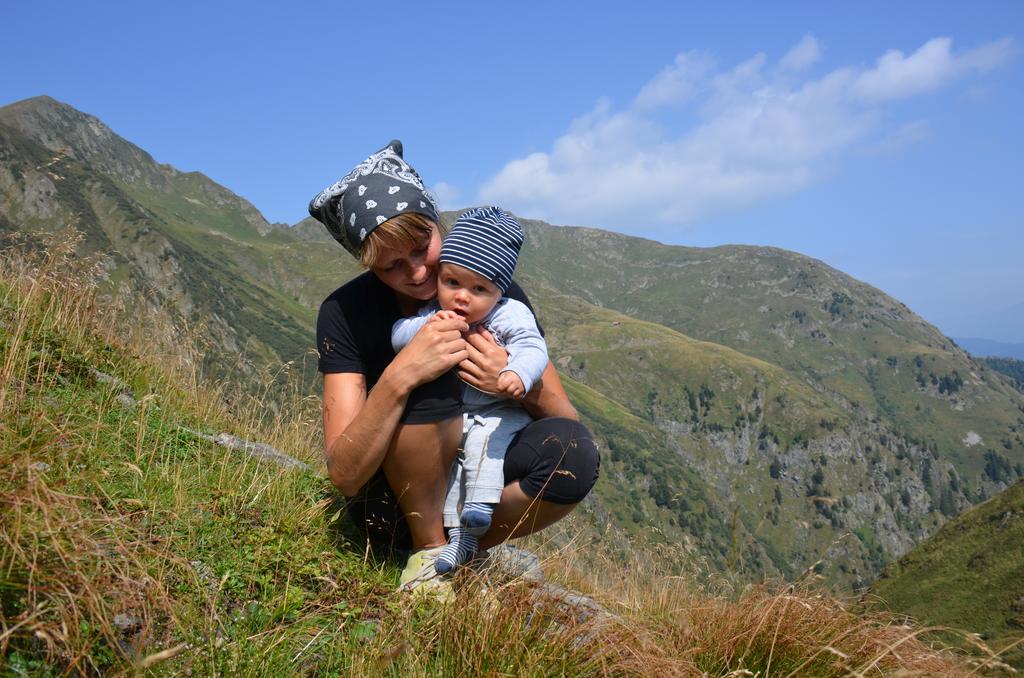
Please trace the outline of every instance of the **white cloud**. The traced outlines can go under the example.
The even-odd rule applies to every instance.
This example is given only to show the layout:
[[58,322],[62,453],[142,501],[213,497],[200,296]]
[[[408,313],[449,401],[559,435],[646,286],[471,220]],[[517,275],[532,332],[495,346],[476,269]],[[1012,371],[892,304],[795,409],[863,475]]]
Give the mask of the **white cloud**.
[[780,66],[784,69],[794,71],[803,70],[819,60],[822,53],[822,49],[819,41],[809,34],[803,38],[795,45],[780,59]]
[[459,189],[454,185],[444,182],[437,182],[430,187],[430,190],[439,203],[438,205],[441,210],[450,210],[456,207],[456,203],[460,195]]
[[890,50],[879,58],[875,68],[861,73],[853,85],[853,94],[868,100],[881,100],[904,98],[932,91],[957,78],[972,72],[986,72],[1004,62],[1011,53],[1012,41],[1008,38],[954,55],[952,51],[952,40],[948,38],[933,38],[908,57],[898,50]]
[[600,225],[651,233],[657,227],[678,227],[800,190],[827,171],[842,155],[874,146],[890,150],[927,138],[927,121],[916,121],[891,131],[884,126],[884,102],[924,94],[971,74],[992,69],[1007,59],[1013,46],[1006,39],[957,54],[947,38],[932,39],[909,56],[890,50],[871,67],[841,67],[819,76],[806,74],[823,52],[814,36],[806,36],[773,65],[760,53],[728,70],[718,69],[710,55],[687,51],[640,88],[630,105],[616,112],[608,100],[600,100],[593,109],[576,119],[550,149],[511,161],[480,189],[480,203],[500,204],[520,214],[565,223]]
[[695,96],[706,81],[707,74],[715,65],[710,56],[694,51],[677,55],[673,64],[667,67],[641,88],[634,101],[634,106],[641,108],[653,108],[661,105],[682,103]]

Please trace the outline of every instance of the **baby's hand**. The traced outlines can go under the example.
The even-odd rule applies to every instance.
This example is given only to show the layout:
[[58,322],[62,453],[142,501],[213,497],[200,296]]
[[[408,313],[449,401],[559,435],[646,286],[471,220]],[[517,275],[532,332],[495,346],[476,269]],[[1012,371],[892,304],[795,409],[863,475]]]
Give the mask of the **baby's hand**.
[[514,371],[506,371],[499,374],[497,381],[498,392],[517,400],[525,396],[525,387],[520,377]]
[[445,310],[441,309],[436,312],[430,317],[429,322],[448,320],[461,320],[461,317],[453,311]]

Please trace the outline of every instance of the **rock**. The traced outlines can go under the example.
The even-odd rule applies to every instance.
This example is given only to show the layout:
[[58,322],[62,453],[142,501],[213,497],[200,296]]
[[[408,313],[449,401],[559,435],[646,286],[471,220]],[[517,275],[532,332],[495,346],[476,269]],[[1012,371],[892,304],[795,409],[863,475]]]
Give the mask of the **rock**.
[[98,382],[110,386],[112,390],[118,391],[114,401],[123,409],[130,410],[136,408],[139,404],[132,391],[125,382],[115,376],[106,373],[94,368],[90,368],[90,375]]
[[[540,558],[530,551],[502,543],[488,550],[485,558],[473,567],[482,575],[507,581],[520,580],[532,587],[531,598],[534,604],[542,607],[553,604],[561,613],[574,620],[576,624],[588,623],[585,629],[574,641],[578,644],[585,644],[594,640],[596,630],[606,622],[619,620],[617,616],[608,612],[598,603],[588,596],[545,580]],[[557,628],[563,628],[562,623],[557,623]]]
[[134,400],[134,395],[131,391],[126,383],[120,379],[112,375],[103,372],[91,367],[90,372],[91,376],[98,382],[112,386],[112,390],[116,390],[128,395]]
[[491,575],[506,579],[520,579],[539,583],[544,581],[544,574],[539,557],[531,552],[526,550],[505,544],[500,544],[488,550],[485,558],[480,561],[476,568],[483,576]]
[[138,403],[132,396],[127,393],[119,393],[115,398],[115,402],[124,409],[134,409]]
[[197,577],[210,594],[216,594],[218,587],[218,581],[214,572],[210,566],[199,560],[194,560],[189,562]]
[[216,437],[188,427],[179,425],[179,430],[183,431],[195,437],[205,440],[209,442],[216,442]]
[[[546,583],[537,587],[533,594],[533,600],[540,604],[554,604],[561,613],[572,619],[575,626],[578,630],[571,642],[576,647],[591,645],[598,641],[600,631],[606,624],[623,622],[618,616],[608,612],[598,603],[590,597],[556,584]],[[563,623],[558,623],[555,627],[564,628]]]
[[135,616],[121,613],[123,614],[117,614],[113,619],[114,626],[124,633],[129,633],[142,627],[144,620]]
[[588,621],[596,617],[603,619],[612,619],[616,617],[605,610],[599,603],[587,596],[567,588],[551,583],[546,583],[537,589],[537,595],[544,599],[555,602],[579,621]]
[[971,430],[966,433],[961,441],[965,447],[972,447],[983,443],[983,439],[976,431]]
[[213,438],[213,442],[228,449],[242,451],[261,460],[275,464],[280,467],[290,469],[298,469],[310,471],[313,469],[309,465],[282,452],[265,443],[248,441],[227,433],[220,433]]

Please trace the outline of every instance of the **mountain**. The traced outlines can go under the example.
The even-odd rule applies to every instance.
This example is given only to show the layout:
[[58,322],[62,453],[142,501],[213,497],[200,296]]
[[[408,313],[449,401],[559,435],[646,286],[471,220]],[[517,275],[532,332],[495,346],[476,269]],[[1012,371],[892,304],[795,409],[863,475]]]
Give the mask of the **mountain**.
[[[988,644],[996,650],[1024,638],[1024,482],[1017,482],[999,495],[966,511],[947,523],[935,534],[884,570],[881,577],[872,587],[870,593],[886,602],[890,609],[912,616],[924,624],[947,626],[981,634]],[[1005,657],[1018,668],[1024,668],[1024,646],[1019,646]]]
[[[1019,414],[1012,396],[1006,401],[1006,384],[949,341],[940,332],[895,299],[814,259],[775,248],[732,246],[705,249],[666,246],[653,242],[589,229],[553,228],[531,224],[528,237],[536,256],[525,259],[524,272],[541,274],[557,289],[637,318],[661,324],[695,338],[717,343],[797,373],[849,413],[862,410],[881,414],[909,436],[953,450],[966,433],[964,415],[948,416],[947,411],[981,416],[990,435],[1002,435]],[[976,403],[1000,401],[1002,412],[977,411]]]
[[[784,402],[764,423],[744,425],[739,415],[754,408],[742,399],[722,398],[717,430],[686,441],[689,398],[670,397],[647,415],[661,430],[681,432],[679,442],[705,477],[714,479],[719,498],[740,511],[755,534],[772,523],[765,490],[779,489],[785,501],[778,519],[783,533],[762,540],[776,547],[790,538],[808,550],[855,568],[874,553],[876,564],[902,552],[964,506],[992,495],[1017,476],[1001,476],[995,469],[1021,462],[1024,403],[1007,378],[973,359],[899,301],[811,258],[774,248],[731,246],[704,249],[676,247],[602,231],[526,222],[528,247],[521,266],[526,281],[539,280],[561,293],[722,346],[781,369],[792,382],[808,386],[818,397],[801,429],[785,419],[800,410]],[[610,378],[605,366],[593,371],[560,355],[561,365],[575,377],[591,385]],[[624,374],[646,374],[657,391],[663,365],[625,365]],[[857,536],[829,550],[822,542],[845,529]],[[680,381],[695,392],[708,376],[690,373]],[[726,373],[709,385],[714,391],[737,380]],[[627,405],[641,413],[647,404],[637,398]],[[802,495],[804,506],[787,509],[788,502]],[[554,351],[561,350],[561,332],[553,332]]]
[[959,336],[975,336],[988,337],[997,342],[1016,344],[1024,344],[1024,300],[998,309],[975,312],[966,315],[949,321],[949,329]]
[[973,337],[965,338],[957,337],[953,339],[964,349],[975,356],[1011,358],[1024,361],[1024,344],[1002,342],[989,339]]
[[[681,248],[603,231],[524,221],[527,236],[518,276],[532,297],[568,390],[603,449],[602,480],[583,511],[594,533],[625,554],[637,541],[676,544],[705,558],[711,568],[749,579],[817,570],[835,583],[865,587],[883,566],[934,532],[949,517],[1013,484],[1024,461],[1024,398],[1006,377],[976,361],[896,299],[806,256],[768,247]],[[80,254],[97,257],[109,275],[109,295],[163,307],[208,342],[207,367],[212,374],[272,399],[285,362],[303,365],[307,393],[316,380],[312,335],[318,302],[359,269],[309,218],[291,228],[267,223],[250,204],[199,173],[182,173],[153,159],[94,118],[44,96],[0,109],[0,230],[12,237],[52,239],[72,227],[83,234]]]
[[[0,231],[55,234],[70,227],[82,234],[81,253],[99,253],[110,279],[110,291],[128,299],[140,294],[151,305],[162,307],[191,326],[201,325],[212,345],[207,362],[220,375],[240,374],[252,381],[268,380],[267,367],[302,358],[310,349],[309,332],[321,294],[336,280],[337,261],[297,241],[285,226],[269,224],[251,204],[199,173],[185,173],[155,162],[149,154],[116,135],[97,119],[44,96],[0,108]],[[293,270],[332,271],[318,278],[314,272],[297,279]]]

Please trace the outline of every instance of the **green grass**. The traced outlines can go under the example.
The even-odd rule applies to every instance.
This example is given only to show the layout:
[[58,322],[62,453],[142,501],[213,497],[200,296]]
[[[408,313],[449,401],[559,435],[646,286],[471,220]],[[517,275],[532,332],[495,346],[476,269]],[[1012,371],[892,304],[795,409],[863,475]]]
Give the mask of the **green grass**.
[[[6,336],[3,358],[22,388],[5,390],[3,499],[16,511],[5,514],[4,616],[9,619],[32,612],[29,638],[14,633],[11,658],[38,655],[39,639],[56,642],[61,636],[88,656],[48,657],[73,670],[110,670],[168,646],[188,644],[187,667],[205,674],[261,666],[295,667],[289,659],[326,625],[332,628],[326,640],[344,644],[350,631],[364,621],[388,614],[381,595],[390,588],[393,571],[373,567],[340,547],[323,509],[330,489],[320,474],[287,472],[223,450],[182,431],[179,426],[202,428],[226,422],[197,420],[200,411],[153,366],[143,367],[97,337],[68,335],[49,325],[46,311],[18,337]],[[147,394],[136,408],[124,408],[115,401],[116,392],[91,377],[90,366],[110,372],[127,381],[136,394]],[[113,621],[120,614],[142,620],[128,633],[117,633]],[[21,310],[7,289],[4,318],[14,321]],[[18,558],[31,556],[32,570],[19,573]],[[68,611],[68,603],[88,608]],[[19,349],[24,363],[16,370]]]
[[1006,656],[1019,668],[1024,668],[1024,480],[990,500],[951,520],[934,535],[884,571],[883,576],[872,586],[871,594],[880,597],[892,610],[908,614],[926,624],[954,627],[981,634],[992,647],[999,649],[1018,641],[1017,647]]
[[[640,551],[627,561],[602,560],[599,546],[586,553],[588,567],[576,569],[571,546],[548,554],[548,576],[593,594],[617,616],[593,617],[538,594],[528,582],[488,583],[468,575],[458,578],[456,605],[392,594],[397,574],[394,563],[374,561],[344,536],[345,512],[321,471],[286,471],[218,447],[188,430],[226,431],[274,444],[317,467],[315,420],[296,418],[291,410],[269,419],[256,403],[234,416],[217,391],[198,377],[187,338],[162,332],[171,322],[156,315],[120,318],[101,303],[87,275],[76,269],[73,240],[28,261],[7,250],[0,259],[0,568],[0,667],[10,674],[385,675],[694,675],[793,669],[814,675],[885,674],[900,669],[945,673],[963,664],[921,645],[887,618],[854,616],[838,602],[817,594],[761,587],[734,593],[718,577],[704,590],[671,543],[660,542],[661,558]],[[569,383],[582,404],[625,445],[639,420],[585,385]],[[116,387],[97,377],[96,369],[123,381]],[[913,650],[908,655],[891,652],[893,643]],[[631,458],[643,460],[642,438]],[[135,404],[125,403],[125,387],[135,395]],[[641,436],[655,434],[649,426],[636,427]]]
[[[305,672],[342,674],[374,667],[396,675],[433,666],[437,671],[583,674],[600,673],[606,655],[568,647],[563,633],[577,633],[540,602],[504,608],[500,622],[480,627],[475,618],[452,622],[452,610],[391,594],[398,574],[394,563],[374,561],[345,539],[343,505],[319,469],[308,421],[261,428],[258,418],[232,419],[214,392],[196,389],[183,361],[142,359],[114,337],[126,337],[97,309],[94,288],[57,277],[59,267],[44,263],[42,270],[25,267],[4,273],[19,279],[0,288],[0,363],[4,377],[0,397],[0,529],[0,665],[14,673],[122,673],[145,667],[161,673],[277,675]],[[272,442],[313,465],[314,471],[289,471],[216,446],[185,429],[231,432]],[[122,379],[139,400],[132,407],[118,401],[121,390],[95,378],[95,369]],[[460,634],[494,649],[490,653],[465,655]]]

